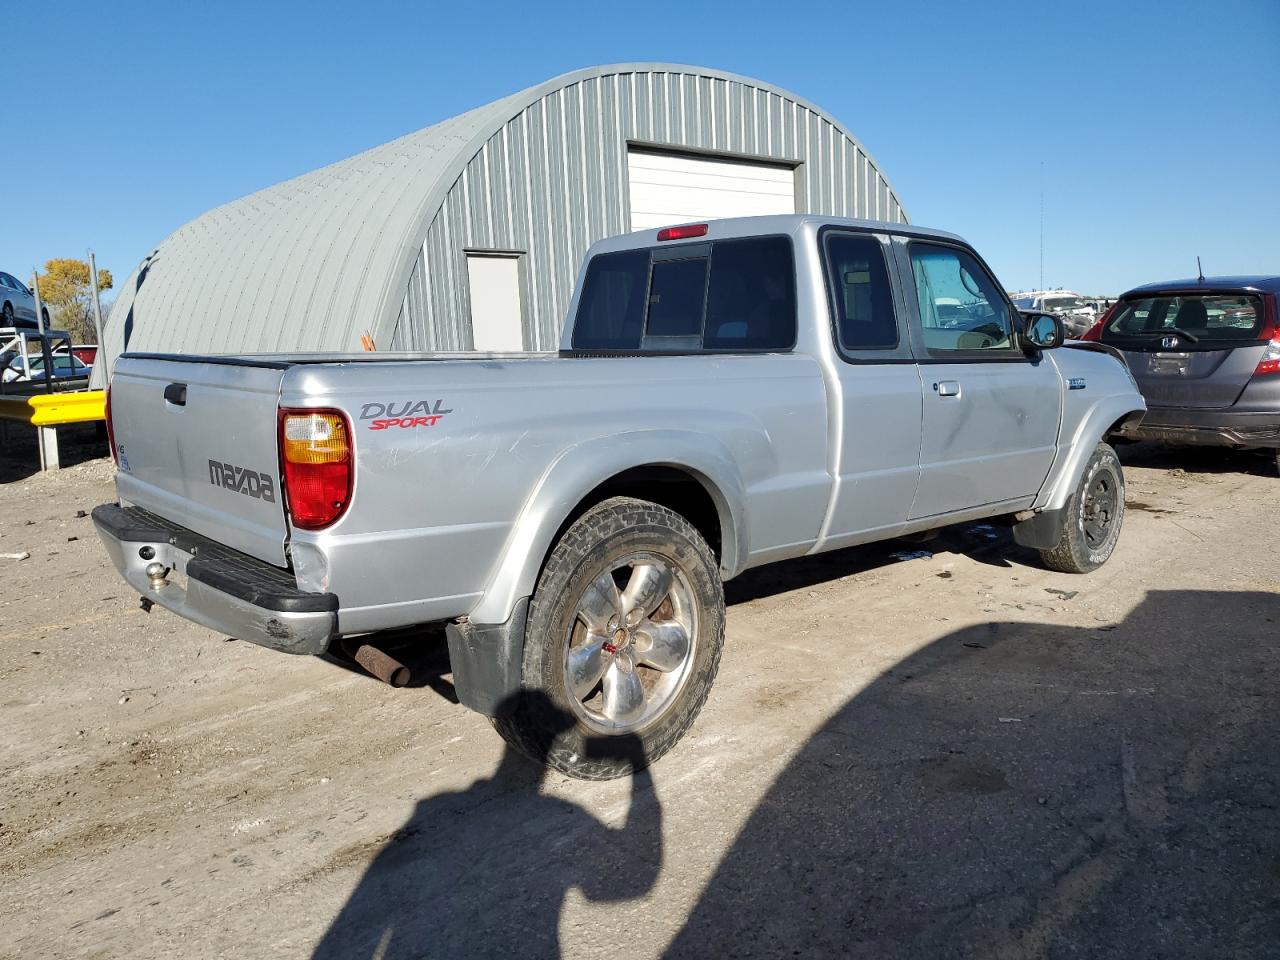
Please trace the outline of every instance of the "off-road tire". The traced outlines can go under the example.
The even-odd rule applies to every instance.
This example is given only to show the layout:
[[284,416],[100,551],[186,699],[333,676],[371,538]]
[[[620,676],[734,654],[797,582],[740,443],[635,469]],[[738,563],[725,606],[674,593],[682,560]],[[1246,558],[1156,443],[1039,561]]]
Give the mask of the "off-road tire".
[[[541,574],[529,608],[520,681],[525,692],[512,711],[492,722],[508,743],[532,759],[580,780],[607,780],[626,775],[659,759],[685,735],[705,703],[718,669],[723,644],[725,620],[724,592],[716,559],[704,538],[685,518],[665,506],[628,497],[616,497],[601,502],[576,519],[555,546]],[[613,560],[640,551],[660,554],[687,577],[697,609],[697,634],[688,675],[674,700],[651,723],[631,734],[611,738],[588,727],[572,712],[564,679],[565,648],[577,614],[576,605],[583,591]]]
[[[1080,480],[1068,503],[1060,539],[1054,547],[1040,550],[1041,561],[1052,570],[1068,573],[1087,573],[1101,567],[1110,557],[1118,540],[1123,523],[1125,508],[1124,498],[1125,488],[1122,467],[1114,449],[1105,442],[1100,442],[1087,464]],[[1090,544],[1085,532],[1086,495],[1100,475],[1114,484],[1115,503],[1105,539],[1098,543]]]

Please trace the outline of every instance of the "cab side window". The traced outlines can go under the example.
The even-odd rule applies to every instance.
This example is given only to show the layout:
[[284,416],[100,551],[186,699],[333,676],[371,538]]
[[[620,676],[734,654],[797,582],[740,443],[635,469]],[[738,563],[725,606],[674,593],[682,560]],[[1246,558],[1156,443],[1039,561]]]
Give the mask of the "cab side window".
[[891,350],[899,345],[899,332],[893,304],[893,297],[882,244],[873,236],[849,234],[832,234],[827,237],[826,248],[829,288],[833,298],[839,344],[847,351],[876,350]]
[[961,249],[925,243],[914,242],[909,246],[924,343],[930,353],[981,352],[1010,351],[1014,346],[1011,319],[1003,297],[994,281],[973,256]]

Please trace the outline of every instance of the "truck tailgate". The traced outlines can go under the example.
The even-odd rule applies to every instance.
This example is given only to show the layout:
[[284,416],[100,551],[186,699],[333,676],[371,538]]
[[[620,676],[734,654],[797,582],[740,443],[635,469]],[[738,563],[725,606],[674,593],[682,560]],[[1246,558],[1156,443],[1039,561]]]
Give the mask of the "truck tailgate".
[[125,355],[118,361],[110,388],[112,423],[119,461],[117,489],[121,499],[232,548],[272,564],[284,565],[287,534],[277,451],[277,407],[285,363]]

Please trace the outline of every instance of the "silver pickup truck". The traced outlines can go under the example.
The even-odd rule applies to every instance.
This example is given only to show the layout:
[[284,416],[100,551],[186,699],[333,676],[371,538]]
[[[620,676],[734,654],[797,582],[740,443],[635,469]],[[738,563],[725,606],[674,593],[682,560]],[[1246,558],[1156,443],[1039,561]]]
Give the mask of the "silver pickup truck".
[[722,582],[762,564],[989,517],[1008,518],[1016,540],[1057,570],[1086,573],[1108,560],[1125,515],[1122,468],[1105,439],[1146,410],[1124,362],[1104,344],[1063,344],[1061,321],[1047,314],[1023,319],[977,254],[955,235],[896,224],[783,215],[643,231],[598,242],[585,259],[558,355],[278,355],[243,357],[124,354],[115,367],[107,404],[120,503],[97,507],[93,517],[113,563],[144,599],[220,632],[290,653],[323,654],[338,638],[444,622],[458,697],[487,716],[513,745],[573,776],[604,779],[632,766],[598,745],[623,736],[650,762],[672,747],[697,716],[717,672],[726,622]]

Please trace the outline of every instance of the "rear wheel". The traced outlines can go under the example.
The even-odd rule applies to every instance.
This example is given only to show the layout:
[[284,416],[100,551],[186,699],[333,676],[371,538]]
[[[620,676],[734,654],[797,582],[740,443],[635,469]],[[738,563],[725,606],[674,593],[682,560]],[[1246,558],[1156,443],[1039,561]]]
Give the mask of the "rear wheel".
[[718,669],[724,634],[724,597],[716,560],[703,537],[678,513],[654,503],[619,496],[593,507],[571,526],[551,553],[530,605],[521,678],[526,695],[494,725],[510,744],[534,759],[576,778],[598,780],[615,778],[651,763],[671,749],[692,724],[708,695]]
[[6,302],[0,310],[0,327],[12,327],[15,325],[13,308],[11,304]]
[[1087,573],[1103,565],[1113,552],[1120,533],[1124,515],[1124,481],[1121,465],[1113,449],[1105,442],[1099,443],[1085,469],[1066,511],[1063,528],[1058,542],[1053,548],[1040,551],[1043,563],[1053,570],[1072,573]]

